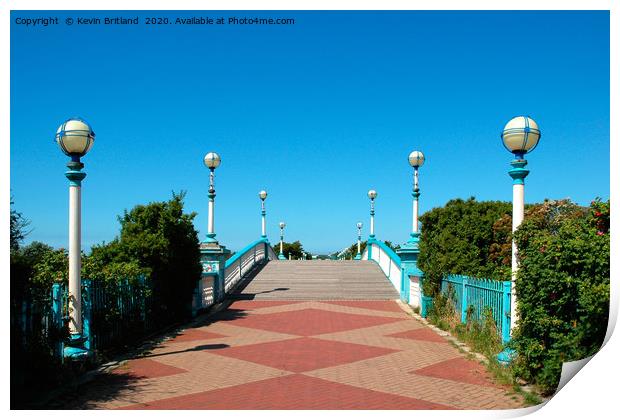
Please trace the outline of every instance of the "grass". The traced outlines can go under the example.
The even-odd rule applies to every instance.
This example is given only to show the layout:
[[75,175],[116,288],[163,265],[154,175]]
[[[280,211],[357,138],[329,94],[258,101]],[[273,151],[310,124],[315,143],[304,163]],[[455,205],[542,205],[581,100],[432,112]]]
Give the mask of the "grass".
[[[487,358],[486,368],[498,384],[511,387],[513,392],[521,396],[526,406],[538,405],[543,401],[538,394],[523,389],[518,383],[510,366],[503,365],[497,359],[497,354],[502,351],[503,346],[490,311],[486,311],[481,322],[472,320],[473,308],[469,308],[465,325],[460,321],[460,312],[456,311],[449,299],[441,295],[434,299],[432,308],[429,312],[428,321],[444,331],[448,331],[460,341],[468,346],[472,351],[483,355]],[[468,358],[474,359],[474,355],[469,354]],[[457,346],[461,352],[465,351]]]

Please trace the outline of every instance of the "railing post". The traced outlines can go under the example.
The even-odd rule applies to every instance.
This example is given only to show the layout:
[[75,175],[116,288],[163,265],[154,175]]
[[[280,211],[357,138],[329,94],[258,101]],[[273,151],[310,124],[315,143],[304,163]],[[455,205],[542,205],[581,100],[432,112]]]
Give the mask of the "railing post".
[[502,341],[504,344],[510,341],[510,330],[511,298],[511,291],[512,281],[503,281],[502,300]]
[[466,323],[467,319],[467,291],[468,277],[466,276],[461,276],[462,280],[462,296],[461,321],[462,323]]
[[[52,322],[55,328],[56,328],[60,331],[63,327],[62,312],[62,292],[61,285],[55,282],[52,286]],[[61,362],[63,359],[63,340],[59,338],[57,342],[54,347],[55,355],[61,358]]]
[[83,334],[85,338],[84,345],[84,349],[91,350],[92,344],[91,326],[92,318],[92,295],[91,280],[82,279],[83,291],[82,301],[83,319]]

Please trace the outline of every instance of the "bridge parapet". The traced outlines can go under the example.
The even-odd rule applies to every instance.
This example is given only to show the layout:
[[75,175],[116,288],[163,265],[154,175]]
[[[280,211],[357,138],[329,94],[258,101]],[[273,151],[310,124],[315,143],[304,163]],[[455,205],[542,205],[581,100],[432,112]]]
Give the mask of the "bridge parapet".
[[227,294],[234,286],[238,284],[240,280],[259,266],[265,263],[269,260],[274,260],[278,258],[266,238],[262,238],[253,242],[236,253],[226,261],[224,272],[224,289]]
[[269,260],[278,259],[271,247],[267,238],[265,237],[251,243],[228,258],[226,258],[231,252],[218,245],[209,247],[206,245],[201,248],[203,271],[201,279],[196,287],[192,308],[194,315],[199,311],[207,308],[215,303],[223,301],[226,295],[230,291],[248,274]]
[[422,278],[422,273],[414,267],[401,260],[394,250],[393,250],[383,242],[371,237],[368,240],[366,248],[362,256],[362,260],[371,260],[376,262],[393,286],[399,293],[401,300],[407,302],[414,307],[420,307],[421,297],[420,279]]

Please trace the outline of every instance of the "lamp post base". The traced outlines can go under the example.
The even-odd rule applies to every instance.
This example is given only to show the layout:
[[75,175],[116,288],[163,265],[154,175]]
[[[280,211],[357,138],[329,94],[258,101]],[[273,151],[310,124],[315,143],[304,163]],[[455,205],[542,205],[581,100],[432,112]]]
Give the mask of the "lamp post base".
[[403,274],[401,280],[400,293],[402,301],[408,303],[413,307],[418,307],[422,310],[428,307],[428,304],[424,305],[422,301],[424,297],[421,288],[423,273],[417,266],[417,262],[419,254],[419,233],[415,232],[411,234],[409,241],[404,244],[396,253],[401,258],[401,267]]
[[63,349],[63,355],[64,359],[79,360],[85,360],[91,358],[93,354],[91,350],[87,347],[90,347],[88,342],[89,338],[88,336],[81,334],[72,334],[69,340]]
[[210,234],[207,234],[207,239],[206,237],[205,243],[213,244],[217,244],[218,242],[215,238],[216,234],[214,233]]
[[508,348],[507,348],[497,355],[497,359],[501,364],[506,365],[513,361],[516,357],[517,354],[515,350]]
[[194,294],[194,300],[192,304],[192,314],[195,315],[199,309],[202,309],[205,298],[205,287],[208,283],[212,291],[214,303],[220,302],[224,299],[225,293],[224,271],[225,267],[225,262],[232,252],[225,247],[219,244],[215,240],[211,241],[208,240],[200,244],[200,259],[202,267],[202,271],[201,278],[198,282]]
[[362,256],[359,252],[354,258],[354,260],[361,260]]
[[281,253],[278,256],[278,260],[287,260],[287,258],[283,255],[285,254]]

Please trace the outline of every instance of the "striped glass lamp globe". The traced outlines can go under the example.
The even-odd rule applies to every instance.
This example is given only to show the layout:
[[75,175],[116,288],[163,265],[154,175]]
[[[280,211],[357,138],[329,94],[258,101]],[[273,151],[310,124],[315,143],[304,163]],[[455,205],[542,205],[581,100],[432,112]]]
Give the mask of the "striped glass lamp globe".
[[363,225],[362,222],[358,222],[357,224],[357,228],[360,229],[364,226]]
[[261,190],[259,193],[259,197],[261,200],[265,200],[268,194],[267,193],[265,190]]
[[511,152],[517,155],[523,155],[533,150],[537,145],[540,139],[541,135],[538,125],[533,119],[528,116],[519,116],[510,120],[505,126],[502,132],[501,136],[504,146]]
[[220,165],[221,161],[221,159],[219,155],[215,152],[210,152],[206,154],[204,158],[204,162],[205,166],[212,170],[216,168]]
[[91,148],[94,142],[95,134],[90,125],[84,120],[80,118],[71,118],[61,124],[57,131],[55,138],[58,145],[65,154],[74,157],[80,157],[85,155]]
[[409,154],[408,160],[411,166],[415,168],[416,167],[420,167],[424,164],[425,160],[425,157],[423,153],[419,151],[414,151]]
[[367,194],[370,199],[372,200],[376,198],[378,194],[377,193],[376,191],[371,189],[372,190],[369,190]]

